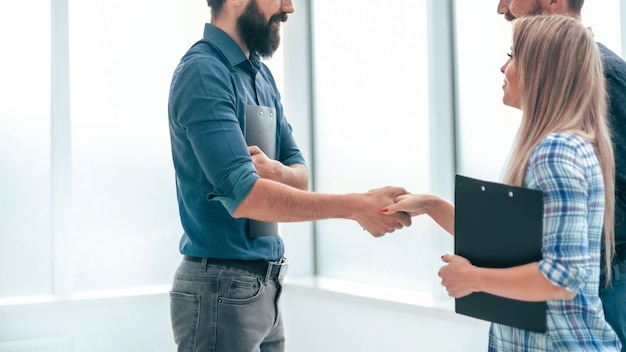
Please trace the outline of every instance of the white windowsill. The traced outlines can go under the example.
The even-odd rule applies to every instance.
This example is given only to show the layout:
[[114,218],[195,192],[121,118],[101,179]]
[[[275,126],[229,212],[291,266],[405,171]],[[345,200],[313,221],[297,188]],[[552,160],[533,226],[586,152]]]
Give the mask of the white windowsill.
[[367,304],[376,303],[400,307],[403,309],[414,309],[422,311],[427,310],[435,312],[445,312],[454,314],[454,299],[442,296],[440,298],[431,292],[395,288],[336,279],[321,277],[290,277],[288,276],[285,281],[285,286],[287,290],[298,290],[302,292],[315,291],[315,293],[326,294],[330,298],[337,296],[351,299],[360,300]]
[[[368,304],[375,303],[398,306],[404,309],[413,309],[450,312],[454,314],[454,300],[448,297],[437,297],[431,292],[422,292],[414,290],[401,289],[382,286],[321,277],[286,277],[285,284],[285,289],[306,293],[325,294],[329,298],[345,298],[361,300]],[[65,296],[57,295],[40,295],[4,298],[0,299],[0,309],[21,306],[45,305],[47,304],[130,299],[167,295],[171,286],[167,285],[161,285],[119,289],[84,291]]]
[[143,297],[168,294],[171,285],[156,285],[154,286],[147,286],[131,288],[85,291],[76,292],[70,295],[38,295],[14,297],[4,298],[0,298],[0,308],[6,307],[42,304],[103,300],[122,299],[137,297]]

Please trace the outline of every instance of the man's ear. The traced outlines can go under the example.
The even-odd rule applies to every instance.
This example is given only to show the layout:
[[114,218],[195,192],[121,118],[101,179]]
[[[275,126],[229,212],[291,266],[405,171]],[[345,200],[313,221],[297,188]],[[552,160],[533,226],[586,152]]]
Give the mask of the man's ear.
[[221,14],[228,17],[232,17],[236,18],[243,13],[246,7],[250,0],[226,0],[222,9]]
[[228,0],[232,5],[233,7],[238,8],[245,8],[245,7],[250,0]]
[[567,14],[569,11],[568,0],[543,0],[543,12],[546,14]]

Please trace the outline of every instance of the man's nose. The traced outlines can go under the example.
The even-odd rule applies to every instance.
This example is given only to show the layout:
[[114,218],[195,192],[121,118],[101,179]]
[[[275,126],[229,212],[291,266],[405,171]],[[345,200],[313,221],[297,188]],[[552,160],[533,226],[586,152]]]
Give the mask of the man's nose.
[[509,8],[510,0],[499,0],[497,11],[498,14],[504,14],[508,12],[509,10]]
[[290,14],[295,12],[295,9],[292,0],[283,0],[281,6],[281,11]]

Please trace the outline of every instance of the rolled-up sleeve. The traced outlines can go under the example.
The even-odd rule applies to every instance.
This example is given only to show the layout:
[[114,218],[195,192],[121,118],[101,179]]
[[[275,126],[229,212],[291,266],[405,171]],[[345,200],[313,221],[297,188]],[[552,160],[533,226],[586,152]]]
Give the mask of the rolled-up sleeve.
[[588,206],[589,186],[584,164],[594,151],[581,149],[577,144],[564,139],[552,139],[548,138],[537,147],[530,160],[529,167],[535,176],[536,186],[543,191],[544,199],[544,223],[543,258],[539,263],[539,269],[544,276],[553,283],[563,287],[570,291],[575,292],[581,288],[592,272],[588,236],[589,230],[588,217],[589,211]]
[[[259,177],[251,161],[238,117],[236,100],[237,98],[231,76],[227,69],[217,61],[210,63],[190,60],[176,72],[175,79],[179,82],[177,90],[172,92],[176,105],[171,107],[176,122],[190,144],[195,158],[188,158],[181,162],[198,163],[198,165],[190,165],[190,169],[200,168],[211,186],[206,192],[207,200],[220,201],[231,214],[250,191],[254,183]],[[196,174],[190,174],[189,177],[201,177]]]

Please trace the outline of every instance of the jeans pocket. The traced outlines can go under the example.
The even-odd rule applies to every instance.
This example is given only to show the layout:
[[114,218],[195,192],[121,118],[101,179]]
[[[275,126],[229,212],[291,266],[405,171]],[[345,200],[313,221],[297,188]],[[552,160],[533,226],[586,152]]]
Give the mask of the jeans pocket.
[[231,299],[241,300],[245,300],[253,297],[258,294],[260,287],[260,283],[258,279],[254,279],[253,281],[231,280],[226,298]]
[[173,291],[170,291],[170,314],[172,327],[174,335],[174,339],[179,351],[183,351],[194,352],[196,348],[200,310],[200,295]]
[[235,278],[232,277],[228,278],[223,278],[220,280],[221,294],[219,298],[221,303],[234,304],[246,304],[254,301],[262,295],[265,286],[259,278],[251,276],[246,277],[242,276]]

